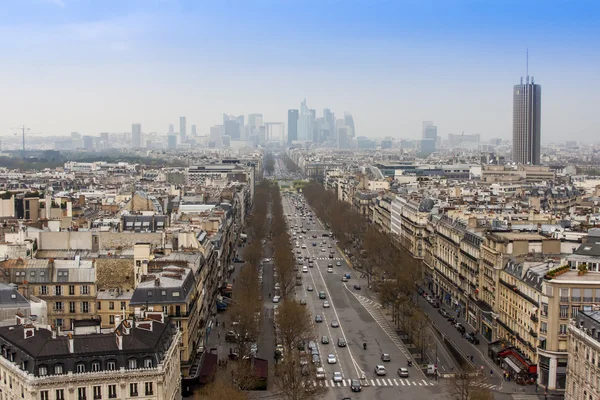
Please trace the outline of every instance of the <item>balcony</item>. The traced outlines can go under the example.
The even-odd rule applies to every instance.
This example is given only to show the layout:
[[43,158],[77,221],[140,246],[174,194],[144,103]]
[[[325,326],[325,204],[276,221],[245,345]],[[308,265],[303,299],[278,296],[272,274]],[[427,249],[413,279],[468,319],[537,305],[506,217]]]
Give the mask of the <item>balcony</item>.
[[569,297],[567,296],[560,296],[559,300],[561,301],[559,302],[569,302]]
[[[571,299],[572,302],[581,302],[581,297],[577,296],[578,297],[572,296]],[[561,298],[562,300],[562,297]]]
[[532,329],[530,329],[529,332],[530,335],[537,338],[538,334],[537,336],[537,332],[536,332]]
[[594,302],[594,301],[593,297],[583,297],[583,302],[589,303]]
[[538,317],[534,314],[532,314],[531,313],[530,318],[533,322],[537,322],[539,321]]

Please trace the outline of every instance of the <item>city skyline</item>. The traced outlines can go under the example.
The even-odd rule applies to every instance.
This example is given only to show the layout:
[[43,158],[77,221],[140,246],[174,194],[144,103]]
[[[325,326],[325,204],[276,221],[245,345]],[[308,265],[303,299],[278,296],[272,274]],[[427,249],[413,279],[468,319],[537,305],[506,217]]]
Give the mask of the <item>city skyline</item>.
[[[465,0],[446,4],[439,2],[356,3],[346,9],[335,2],[326,2],[318,9],[289,3],[239,2],[233,12],[216,3],[199,5],[189,1],[129,2],[106,1],[101,9],[93,2],[25,0],[5,4],[1,18],[0,46],[12,61],[1,66],[5,95],[0,103],[6,117],[0,121],[0,132],[7,135],[14,126],[25,124],[37,132],[49,135],[77,131],[95,135],[104,131],[127,131],[133,120],[141,122],[147,132],[161,132],[181,114],[197,125],[200,136],[208,134],[210,126],[220,123],[221,109],[240,115],[260,111],[271,121],[286,121],[287,110],[297,104],[297,99],[309,98],[314,109],[350,110],[357,118],[356,131],[367,137],[419,137],[421,120],[435,120],[441,135],[466,133],[509,139],[512,133],[511,88],[515,77],[525,74],[525,47],[531,48],[531,63],[539,80],[544,82],[544,142],[558,141],[567,136],[590,141],[599,133],[592,106],[597,104],[600,82],[593,71],[600,55],[588,49],[596,47],[592,39],[600,30],[593,17],[598,6],[588,2],[569,3],[569,8],[543,7],[536,1],[521,5],[517,17],[510,5],[496,1],[474,4]],[[580,92],[570,82],[572,76],[585,76],[588,90]],[[236,27],[221,34],[213,35],[216,28],[224,26]],[[323,24],[321,29],[313,32],[305,21]],[[325,17],[336,13],[343,15],[343,23]],[[177,30],[156,30],[157,25],[182,27]],[[415,22],[427,16],[427,28]],[[243,67],[236,66],[241,56],[245,61]],[[300,85],[293,77],[305,76]],[[518,32],[507,27],[520,25]]]

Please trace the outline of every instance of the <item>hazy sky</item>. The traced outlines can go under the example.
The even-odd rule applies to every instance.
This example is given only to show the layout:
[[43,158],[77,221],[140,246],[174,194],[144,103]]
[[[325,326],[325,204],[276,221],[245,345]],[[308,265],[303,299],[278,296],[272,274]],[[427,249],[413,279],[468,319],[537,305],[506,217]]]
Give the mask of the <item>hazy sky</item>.
[[287,108],[298,108],[304,97],[320,116],[326,106],[341,116],[345,110],[353,113],[358,135],[419,138],[422,120],[433,120],[444,137],[449,133],[480,133],[485,137],[511,137],[512,87],[525,72],[525,51],[530,48],[530,73],[542,87],[542,141],[600,139],[597,113],[600,102],[600,1],[534,0],[69,0],[0,0],[0,134],[9,135],[12,126],[25,123],[35,132],[66,134],[75,131],[96,136],[101,131],[130,131],[132,122],[140,122],[144,132],[167,132],[169,122],[178,127],[178,116],[187,115],[188,124],[197,123],[199,134],[207,134],[210,126],[222,122],[222,113],[236,114],[263,113],[265,121],[287,121]]

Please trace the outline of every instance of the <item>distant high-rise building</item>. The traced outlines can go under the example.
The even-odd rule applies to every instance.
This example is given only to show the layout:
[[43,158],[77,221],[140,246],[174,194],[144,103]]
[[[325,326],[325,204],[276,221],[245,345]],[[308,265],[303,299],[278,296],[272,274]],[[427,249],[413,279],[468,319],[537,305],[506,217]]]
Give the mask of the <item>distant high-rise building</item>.
[[210,128],[210,142],[214,143],[214,147],[221,147],[222,143],[222,138],[223,126],[219,125]]
[[174,126],[173,124],[169,124],[169,128],[168,133],[169,135],[173,135],[174,133]]
[[344,116],[345,126],[349,128],[348,130],[348,134],[349,138],[353,138],[356,136],[356,132],[353,117],[351,113],[345,111]]
[[137,123],[136,124],[132,124],[132,139],[131,143],[133,148],[141,148],[142,146],[142,135],[141,124]]
[[254,128],[258,128],[263,125],[263,115],[261,114],[249,114],[248,117],[248,124],[249,126]]
[[194,123],[191,127],[191,135],[194,137],[198,136],[197,135],[197,128],[195,124]]
[[83,148],[87,150],[95,149],[94,148],[94,137],[90,136],[83,136]]
[[183,143],[186,139],[186,117],[180,117],[180,130],[179,134],[180,134],[181,143]]
[[288,143],[298,140],[298,131],[297,127],[299,116],[299,110],[295,109],[291,109],[289,110],[288,111]]
[[437,126],[433,125],[433,121],[423,121],[422,135],[421,148],[421,152],[428,154],[432,153],[436,151],[437,142],[438,138],[437,131]]
[[540,165],[541,131],[541,86],[533,83],[535,78],[527,76],[525,84],[522,77],[520,84],[513,86],[513,153],[512,157],[514,162],[522,164],[527,164]]
[[297,133],[298,137],[297,140],[302,141],[313,141],[313,127],[314,115],[312,111],[308,107],[305,99],[301,104],[300,112],[297,125],[298,126]]
[[332,113],[330,109],[323,109],[323,125],[321,128],[321,134],[320,141],[322,142],[334,139],[335,125],[335,117],[333,113]]
[[233,119],[230,119],[224,122],[224,134],[230,137],[231,140],[239,140],[240,138],[240,128],[237,120]]
[[178,136],[174,134],[170,135],[168,135],[168,139],[167,148],[171,150],[173,150],[177,148],[177,142]]

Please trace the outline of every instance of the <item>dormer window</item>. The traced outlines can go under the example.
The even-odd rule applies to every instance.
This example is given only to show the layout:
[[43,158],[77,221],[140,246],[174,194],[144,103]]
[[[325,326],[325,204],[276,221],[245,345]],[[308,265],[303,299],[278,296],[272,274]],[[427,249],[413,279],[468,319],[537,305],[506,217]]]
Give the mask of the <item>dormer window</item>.
[[77,373],[84,373],[86,368],[85,369],[85,364],[81,363],[79,363],[76,365],[76,369]]
[[47,367],[45,366],[39,366],[38,371],[38,375],[41,376],[46,376],[48,373]]

